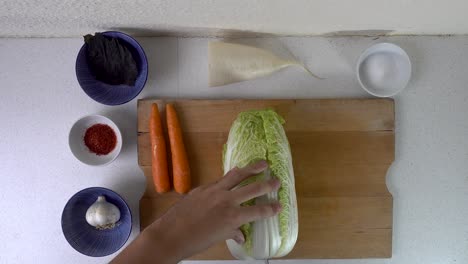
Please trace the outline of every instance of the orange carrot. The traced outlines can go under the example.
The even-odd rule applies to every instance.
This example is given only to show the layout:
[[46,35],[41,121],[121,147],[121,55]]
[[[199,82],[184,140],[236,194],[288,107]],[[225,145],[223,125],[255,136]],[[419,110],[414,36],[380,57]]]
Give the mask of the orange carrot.
[[152,104],[149,125],[151,143],[152,163],[152,174],[155,188],[158,193],[162,193],[170,191],[170,181],[168,171],[168,166],[165,140],[162,127],[162,124],[159,111],[157,104]]
[[176,110],[172,104],[166,104],[166,116],[169,139],[171,151],[172,163],[172,174],[174,187],[175,191],[182,194],[190,191],[191,187],[191,181],[189,164],[186,150],[184,144],[183,140],[181,127],[177,115]]

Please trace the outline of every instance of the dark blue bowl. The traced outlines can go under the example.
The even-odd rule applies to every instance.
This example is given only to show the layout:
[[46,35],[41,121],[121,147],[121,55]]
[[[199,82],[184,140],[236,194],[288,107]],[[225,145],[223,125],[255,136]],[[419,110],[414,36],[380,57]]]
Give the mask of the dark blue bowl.
[[118,105],[126,103],[135,98],[143,89],[147,80],[148,72],[148,64],[146,56],[143,49],[137,41],[130,36],[124,33],[115,31],[102,32],[105,36],[117,38],[123,42],[132,54],[137,64],[139,73],[134,86],[124,85],[110,85],[97,80],[88,65],[87,58],[87,44],[83,45],[78,54],[76,62],[76,75],[79,83],[85,93],[97,102],[107,105]]
[[[124,200],[116,193],[108,189],[100,187],[92,187],[80,191],[73,196],[67,203],[63,211],[61,220],[62,230],[66,239],[73,248],[82,254],[94,257],[100,257],[109,255],[119,250],[126,242],[130,235],[132,227],[132,218],[130,209]],[[104,195],[107,201],[117,206],[120,210],[121,216],[115,227],[111,229],[99,230],[88,224],[85,217],[87,209],[93,204],[99,195]]]

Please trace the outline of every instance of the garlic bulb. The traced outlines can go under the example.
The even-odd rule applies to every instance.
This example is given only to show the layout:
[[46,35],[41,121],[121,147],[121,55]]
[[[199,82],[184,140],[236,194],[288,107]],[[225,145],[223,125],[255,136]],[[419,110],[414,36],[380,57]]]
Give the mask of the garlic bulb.
[[88,209],[86,213],[86,220],[88,224],[97,228],[112,228],[115,223],[120,219],[120,211],[114,204],[107,202],[105,196],[99,196],[96,201],[96,202],[91,205]]

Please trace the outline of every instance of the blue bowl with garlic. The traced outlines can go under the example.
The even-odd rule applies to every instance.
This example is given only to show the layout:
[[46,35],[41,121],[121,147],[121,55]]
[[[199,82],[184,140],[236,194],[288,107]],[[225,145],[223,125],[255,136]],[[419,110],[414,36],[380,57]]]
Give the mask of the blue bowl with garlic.
[[65,206],[62,215],[61,222],[63,234],[70,245],[79,252],[85,255],[95,257],[101,257],[109,255],[119,250],[126,242],[130,235],[132,227],[132,218],[130,209],[126,202],[115,191],[100,187],[92,187],[80,191],[71,197]]

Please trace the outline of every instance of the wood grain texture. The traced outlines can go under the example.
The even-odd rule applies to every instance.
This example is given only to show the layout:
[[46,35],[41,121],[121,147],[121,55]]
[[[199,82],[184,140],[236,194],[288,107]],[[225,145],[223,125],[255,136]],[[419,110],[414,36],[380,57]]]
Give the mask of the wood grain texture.
[[[226,141],[231,124],[239,112],[253,109],[274,108],[286,121],[285,128],[291,146],[295,175],[299,214],[299,238],[294,249],[286,258],[292,259],[323,258],[382,258],[391,257],[392,249],[392,197],[387,188],[385,179],[387,171],[394,159],[394,100],[382,99],[330,99],[322,100],[138,100],[138,162],[147,178],[147,185],[145,193],[140,202],[140,221],[142,230],[162,214],[182,196],[173,192],[160,195],[155,192],[151,175],[151,156],[149,147],[148,122],[151,103],[157,102],[162,112],[167,101],[174,103],[180,118],[192,172],[193,186],[197,186],[214,181],[222,176],[221,159],[222,146]],[[194,259],[233,259],[223,242],[191,258]]]
[[[393,100],[385,99],[327,99],[321,100],[316,99],[312,100],[177,100],[177,110],[182,113],[179,117],[186,132],[228,132],[233,121],[239,112],[247,110],[257,109],[272,108],[286,120],[285,129],[289,131],[367,131],[394,130],[394,107]],[[138,100],[138,132],[148,132],[147,122],[149,117],[148,109],[154,100]],[[161,104],[175,102],[172,100],[155,100]]]

